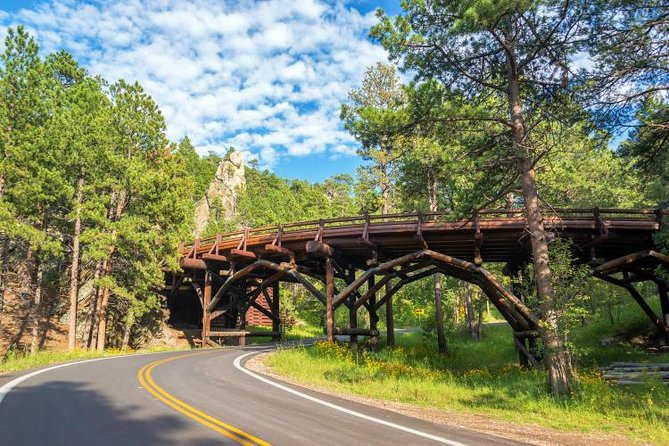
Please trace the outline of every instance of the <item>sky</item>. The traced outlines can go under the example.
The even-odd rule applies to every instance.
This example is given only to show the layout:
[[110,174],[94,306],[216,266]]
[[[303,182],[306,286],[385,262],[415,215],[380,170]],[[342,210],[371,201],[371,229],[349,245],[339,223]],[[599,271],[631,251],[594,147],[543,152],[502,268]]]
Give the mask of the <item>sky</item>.
[[399,12],[398,0],[272,0],[268,1],[222,0],[88,0],[0,0],[0,36],[3,40],[8,26],[24,25],[38,40],[43,55],[63,49],[71,53],[91,74],[100,75],[110,82],[120,79],[139,82],[159,105],[167,121],[168,137],[175,142],[188,135],[202,155],[212,151],[223,154],[233,145],[249,159],[257,159],[261,168],[267,168],[284,177],[319,181],[338,173],[353,173],[362,160],[356,155],[356,142],[340,125],[339,110],[349,91],[360,84],[366,68],[387,58],[385,51],[368,38],[369,29],[376,21],[374,11],[380,7],[392,15]]

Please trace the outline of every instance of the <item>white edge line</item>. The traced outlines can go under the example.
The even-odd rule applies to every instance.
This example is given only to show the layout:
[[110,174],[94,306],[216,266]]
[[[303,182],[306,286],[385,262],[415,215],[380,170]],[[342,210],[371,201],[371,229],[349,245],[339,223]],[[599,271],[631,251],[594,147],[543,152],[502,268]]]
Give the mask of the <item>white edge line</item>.
[[112,359],[127,358],[156,354],[174,353],[178,351],[166,351],[162,352],[152,352],[132,354],[112,356],[75,361],[61,364],[37,370],[19,377],[7,383],[0,387],[0,406],[4,399],[9,392],[18,385],[27,380],[35,376],[54,370],[80,364]]
[[236,357],[233,363],[236,368],[246,374],[254,378],[277,388],[313,402],[350,415],[402,431],[409,433],[452,446],[467,446],[466,444],[451,440],[414,429],[367,415],[314,397],[270,380],[255,373],[245,368],[241,364],[241,360],[251,355],[256,354],[260,352],[249,352]]

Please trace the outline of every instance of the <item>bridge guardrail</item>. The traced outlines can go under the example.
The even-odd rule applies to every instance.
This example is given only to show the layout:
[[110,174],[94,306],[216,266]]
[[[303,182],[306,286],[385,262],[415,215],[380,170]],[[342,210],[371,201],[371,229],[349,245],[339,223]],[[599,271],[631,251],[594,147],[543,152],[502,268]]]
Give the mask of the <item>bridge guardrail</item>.
[[[178,254],[187,257],[203,251],[207,251],[206,247],[228,241],[242,241],[249,238],[260,236],[287,234],[304,231],[322,231],[337,227],[352,227],[370,225],[395,224],[410,223],[418,225],[427,222],[461,222],[466,223],[477,220],[512,219],[523,219],[525,211],[521,209],[489,209],[479,211],[468,217],[448,211],[442,212],[419,212],[363,215],[297,222],[251,228],[251,227],[194,240],[180,245]],[[546,208],[543,213],[545,220],[554,217],[563,220],[619,220],[642,221],[658,221],[662,224],[669,213],[668,209],[636,209],[596,208]]]

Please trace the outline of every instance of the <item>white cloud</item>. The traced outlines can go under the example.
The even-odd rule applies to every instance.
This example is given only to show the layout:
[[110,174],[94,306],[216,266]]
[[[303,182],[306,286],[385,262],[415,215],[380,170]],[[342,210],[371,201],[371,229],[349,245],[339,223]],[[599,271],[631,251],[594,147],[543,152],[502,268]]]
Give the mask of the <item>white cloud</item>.
[[0,11],[0,34],[6,26],[23,24],[36,35],[45,53],[65,48],[93,72],[111,81],[121,78],[131,81],[138,80],[160,105],[168,122],[168,137],[178,140],[187,133],[203,153],[211,150],[224,151],[232,144],[243,150],[248,158],[258,158],[262,166],[270,167],[286,156],[300,156],[325,152],[333,156],[352,156],[355,144],[339,123],[339,106],[350,89],[358,85],[366,67],[386,58],[384,50],[367,39],[368,29],[375,21],[372,13],[363,15],[340,1],[305,0],[245,1],[120,0],[112,3],[100,0],[82,4],[67,0],[50,0],[11,15]]

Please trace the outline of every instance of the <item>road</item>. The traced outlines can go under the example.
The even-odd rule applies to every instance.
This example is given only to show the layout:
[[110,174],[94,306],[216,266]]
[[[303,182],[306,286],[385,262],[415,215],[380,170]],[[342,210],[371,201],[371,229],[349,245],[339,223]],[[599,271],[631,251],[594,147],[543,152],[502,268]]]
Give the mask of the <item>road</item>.
[[[295,386],[281,384],[244,369],[243,362],[259,350],[251,347],[128,356],[88,361],[0,379],[0,444],[7,446],[66,445],[122,446],[239,444],[252,445],[361,445],[510,445],[518,443],[462,429],[449,427],[325,395]],[[13,382],[18,376],[23,382]]]

